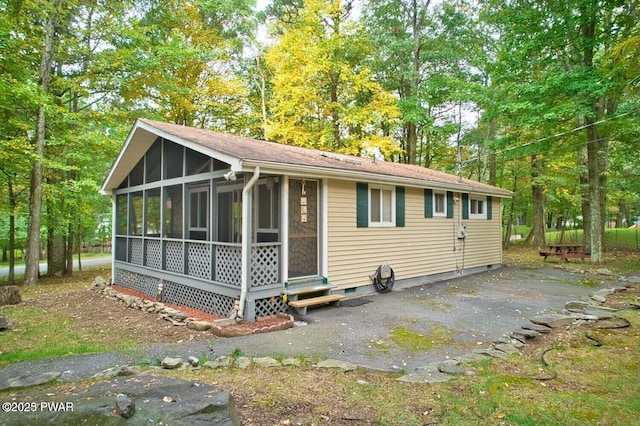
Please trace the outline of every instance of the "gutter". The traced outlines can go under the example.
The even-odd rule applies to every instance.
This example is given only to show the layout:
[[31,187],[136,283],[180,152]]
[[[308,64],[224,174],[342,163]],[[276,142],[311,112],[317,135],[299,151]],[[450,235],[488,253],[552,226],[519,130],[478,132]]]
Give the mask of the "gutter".
[[241,291],[237,317],[243,319],[249,283],[250,273],[250,262],[251,222],[250,218],[251,210],[251,190],[260,176],[260,167],[255,167],[253,175],[244,187],[242,193],[242,252],[241,275]]

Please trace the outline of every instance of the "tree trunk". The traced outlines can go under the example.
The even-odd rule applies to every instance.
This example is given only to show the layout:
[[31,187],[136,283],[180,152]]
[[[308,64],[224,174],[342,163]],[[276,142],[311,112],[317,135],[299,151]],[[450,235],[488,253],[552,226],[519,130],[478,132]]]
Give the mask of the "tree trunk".
[[540,183],[538,179],[541,167],[539,160],[536,154],[531,156],[532,200],[533,198],[533,221],[531,233],[527,239],[530,246],[541,248],[546,245],[544,203],[545,198],[544,193],[544,185]]
[[578,162],[581,171],[579,177],[582,203],[581,208],[582,208],[583,226],[583,248],[584,252],[589,253],[591,252],[591,207],[589,191],[589,175],[587,169],[587,150],[586,146],[580,150]]
[[590,245],[591,261],[595,263],[600,263],[604,261],[603,249],[604,229],[605,218],[604,213],[605,210],[604,197],[606,193],[606,179],[604,163],[606,163],[606,149],[607,145],[605,137],[600,140],[591,119],[587,119],[587,124],[593,124],[587,128],[587,162],[589,178],[589,197],[591,205],[590,212]]
[[[39,274],[40,246],[41,248],[40,233],[42,214],[42,181],[43,177],[42,166],[46,136],[46,124],[45,105],[41,104],[38,108],[36,126],[35,144],[34,148],[35,158],[31,174],[29,212],[29,217],[24,285],[36,285]],[[55,32],[58,16],[62,2],[59,0],[49,15],[45,25],[45,37],[39,72],[39,86],[44,94],[49,94],[49,87],[51,67],[53,61]]]

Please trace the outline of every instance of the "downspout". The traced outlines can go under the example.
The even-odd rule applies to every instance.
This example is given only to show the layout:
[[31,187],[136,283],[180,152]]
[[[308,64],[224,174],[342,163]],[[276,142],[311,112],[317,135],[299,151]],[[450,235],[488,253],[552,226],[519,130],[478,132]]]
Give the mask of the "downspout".
[[254,185],[259,178],[260,174],[260,167],[256,166],[254,170],[254,174],[244,187],[242,193],[242,253],[241,276],[241,290],[238,311],[238,318],[243,319],[246,300],[249,283],[250,271],[250,263],[251,255],[250,251],[251,233],[251,222],[250,218],[251,210],[251,191]]

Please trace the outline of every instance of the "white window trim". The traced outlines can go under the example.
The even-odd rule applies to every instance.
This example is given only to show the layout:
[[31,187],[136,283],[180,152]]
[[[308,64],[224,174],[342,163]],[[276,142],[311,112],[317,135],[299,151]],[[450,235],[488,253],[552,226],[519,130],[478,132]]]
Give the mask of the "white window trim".
[[[447,193],[443,191],[433,191],[433,203],[432,201],[433,209],[433,217],[447,217]],[[436,209],[437,204],[436,199],[437,195],[442,195],[443,199],[444,212],[437,212]]]
[[[395,187],[391,186],[377,185],[369,185],[368,192],[368,217],[369,227],[395,227],[396,219],[396,194]],[[371,195],[372,190],[391,191],[391,221],[387,221],[373,222],[371,219],[371,208],[372,204]]]
[[[469,218],[472,219],[486,219],[487,217],[487,201],[486,197],[474,196],[470,196],[469,199]],[[477,214],[472,213],[472,211],[471,207],[472,201],[482,202],[482,213],[480,214],[475,213]]]

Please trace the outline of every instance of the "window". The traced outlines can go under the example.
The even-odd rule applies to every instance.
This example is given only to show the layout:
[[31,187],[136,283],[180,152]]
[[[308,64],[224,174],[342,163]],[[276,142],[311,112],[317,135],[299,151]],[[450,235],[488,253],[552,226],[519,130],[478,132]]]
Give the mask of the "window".
[[365,228],[371,226],[388,226],[405,227],[405,187],[401,186],[390,187],[375,186],[359,181],[356,185],[356,226],[359,228]]
[[433,214],[435,216],[446,216],[447,212],[446,193],[442,192],[433,192],[433,205],[434,209]]
[[470,218],[483,218],[483,219],[487,217],[486,204],[486,199],[478,197],[471,196],[469,199],[469,208]]
[[209,190],[207,186],[201,186],[197,187],[193,187],[189,189],[189,239],[206,240],[208,237],[208,208]]
[[378,187],[371,186],[369,194],[369,207],[370,205],[369,224],[372,226],[394,226],[394,191],[392,188]]

